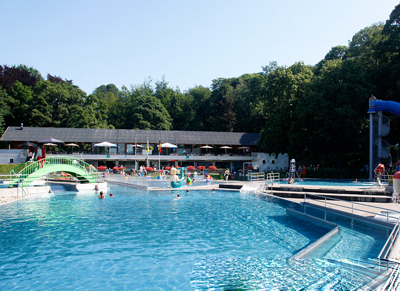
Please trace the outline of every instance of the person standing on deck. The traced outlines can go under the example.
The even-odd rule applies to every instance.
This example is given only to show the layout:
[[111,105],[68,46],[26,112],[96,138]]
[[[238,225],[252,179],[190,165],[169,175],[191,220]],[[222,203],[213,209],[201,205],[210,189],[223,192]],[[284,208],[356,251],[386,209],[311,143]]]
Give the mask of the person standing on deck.
[[382,187],[381,181],[380,180],[383,175],[385,172],[385,166],[383,164],[379,164],[375,169],[374,172],[378,182],[379,186]]

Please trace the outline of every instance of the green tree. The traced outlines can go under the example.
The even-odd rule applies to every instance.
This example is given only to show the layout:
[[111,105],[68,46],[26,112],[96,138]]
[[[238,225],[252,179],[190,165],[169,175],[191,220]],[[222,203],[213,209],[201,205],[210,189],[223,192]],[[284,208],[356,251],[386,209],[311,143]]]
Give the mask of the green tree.
[[168,112],[162,104],[160,100],[152,96],[138,96],[132,100],[132,101],[129,105],[127,112],[129,117],[126,122],[126,128],[138,129],[153,130],[171,130],[171,119]]
[[297,63],[288,68],[282,67],[277,68],[267,76],[265,83],[265,92],[262,100],[264,116],[266,121],[265,125],[261,132],[261,137],[259,143],[260,148],[266,152],[275,154],[282,153],[286,153],[290,150],[291,142],[291,134],[296,134],[291,127],[298,122],[298,113],[296,109],[298,102],[308,90],[309,85],[313,76],[312,68],[301,63]]
[[363,159],[368,156],[368,118],[365,107],[368,102],[370,87],[357,60],[336,60],[327,61],[321,70],[319,75],[315,76],[307,92],[299,101],[296,109],[297,113],[297,118],[291,131],[289,152],[299,156],[313,163],[319,163],[324,166],[331,167],[355,166],[360,167],[365,164]]

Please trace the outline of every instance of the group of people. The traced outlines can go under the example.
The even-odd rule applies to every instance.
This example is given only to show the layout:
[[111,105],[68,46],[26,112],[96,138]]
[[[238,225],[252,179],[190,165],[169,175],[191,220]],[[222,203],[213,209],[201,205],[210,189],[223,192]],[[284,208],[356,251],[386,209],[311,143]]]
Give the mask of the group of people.
[[26,161],[32,161],[36,160],[39,161],[46,158],[46,150],[44,146],[37,146],[35,150],[36,151],[30,151],[28,148],[27,152],[27,156]]
[[305,165],[301,166],[302,165],[299,165],[298,170],[298,176],[300,179],[303,175],[304,179],[306,176],[306,169]]
[[[97,198],[102,199],[106,198],[105,197],[104,193],[102,192],[104,191],[100,191],[99,196],[98,194]],[[113,193],[110,193],[109,196],[111,198],[115,197],[114,196]]]

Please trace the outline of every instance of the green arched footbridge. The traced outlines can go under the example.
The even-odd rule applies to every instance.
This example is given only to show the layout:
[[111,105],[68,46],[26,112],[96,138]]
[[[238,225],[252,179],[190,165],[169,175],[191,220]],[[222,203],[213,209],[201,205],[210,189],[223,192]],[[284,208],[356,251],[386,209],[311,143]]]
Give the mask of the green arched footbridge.
[[50,157],[40,160],[42,161],[28,162],[20,165],[13,169],[10,173],[11,180],[10,187],[15,187],[19,185],[24,186],[29,186],[34,181],[49,173],[58,172],[64,172],[76,177],[80,181],[84,183],[96,183],[97,174],[97,170],[87,163],[82,160],[74,158],[60,156],[58,157]]

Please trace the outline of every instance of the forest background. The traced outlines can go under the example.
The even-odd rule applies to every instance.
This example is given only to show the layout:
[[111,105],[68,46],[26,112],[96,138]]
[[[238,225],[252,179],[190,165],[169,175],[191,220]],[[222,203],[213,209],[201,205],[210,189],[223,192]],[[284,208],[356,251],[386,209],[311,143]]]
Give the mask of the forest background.
[[[37,69],[23,65],[0,65],[0,135],[10,126],[49,127],[140,129],[246,132],[260,133],[259,149],[272,154],[287,153],[303,163],[317,165],[322,168],[361,168],[368,163],[369,131],[368,100],[373,95],[379,99],[400,102],[400,5],[397,5],[385,23],[374,24],[357,32],[346,46],[339,45],[332,48],[317,65],[309,65],[299,62],[287,67],[272,62],[262,67],[262,71],[233,78],[214,78],[210,87],[196,86],[183,92],[178,88],[169,88],[167,80],[155,81],[148,79],[142,84],[118,89],[114,84],[101,85],[88,95],[71,81],[49,73],[45,79]],[[400,129],[400,117],[388,114],[391,121],[391,134],[385,138],[392,146],[392,155],[398,158]],[[2,147],[8,146],[3,142]]]

